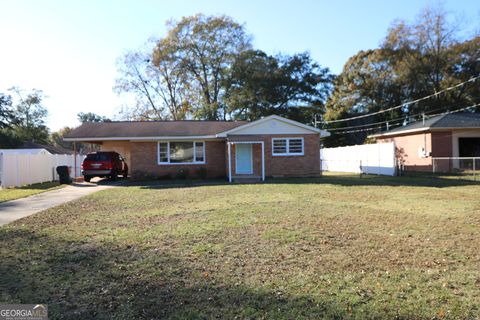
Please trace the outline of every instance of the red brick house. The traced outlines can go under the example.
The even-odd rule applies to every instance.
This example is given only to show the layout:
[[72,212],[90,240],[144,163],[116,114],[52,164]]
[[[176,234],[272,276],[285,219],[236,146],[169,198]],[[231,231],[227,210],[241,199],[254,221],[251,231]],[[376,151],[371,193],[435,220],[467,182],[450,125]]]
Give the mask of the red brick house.
[[[425,120],[417,122],[379,134],[371,135],[377,142],[394,142],[396,147],[397,164],[402,165],[408,171],[432,171],[433,167],[433,163],[432,158],[455,157],[480,157],[480,113],[473,113],[463,112],[438,115]],[[437,161],[435,165],[454,166],[459,161]],[[440,170],[449,170],[453,168],[437,168]]]
[[329,135],[329,133],[301,123],[273,115],[253,122],[239,121],[153,121],[86,123],[77,128],[65,137],[65,141],[83,142],[99,144],[103,151],[117,151],[125,158],[129,166],[131,176],[137,178],[145,177],[150,178],[175,177],[181,175],[192,177],[220,178],[227,177],[229,181],[245,178],[263,180],[267,177],[295,177],[318,176],[320,172],[320,139]]

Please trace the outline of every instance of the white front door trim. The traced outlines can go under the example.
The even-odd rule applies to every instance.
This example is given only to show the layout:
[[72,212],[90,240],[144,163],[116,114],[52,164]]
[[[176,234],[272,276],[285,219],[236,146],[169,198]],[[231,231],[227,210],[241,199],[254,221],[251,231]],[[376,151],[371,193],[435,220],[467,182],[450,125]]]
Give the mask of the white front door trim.
[[[232,159],[231,150],[231,145],[240,144],[261,144],[262,158],[262,181],[265,181],[265,154],[264,156],[265,151],[264,146],[264,142],[262,141],[235,141],[233,142],[227,142],[228,163],[228,181],[232,183],[232,170],[231,163]],[[252,158],[253,156],[253,149],[252,151]]]
[[236,174],[253,174],[253,155],[252,144],[238,144],[235,148],[235,168]]

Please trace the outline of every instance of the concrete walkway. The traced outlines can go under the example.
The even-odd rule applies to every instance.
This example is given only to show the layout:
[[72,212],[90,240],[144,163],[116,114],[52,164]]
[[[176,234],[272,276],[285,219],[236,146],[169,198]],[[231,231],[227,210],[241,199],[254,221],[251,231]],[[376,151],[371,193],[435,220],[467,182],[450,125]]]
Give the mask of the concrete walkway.
[[49,191],[23,198],[0,203],[0,226],[4,225],[13,221],[65,203],[74,200],[101,190],[107,189],[123,184],[120,182],[113,182],[110,184],[100,185],[89,183],[76,183],[57,190]]

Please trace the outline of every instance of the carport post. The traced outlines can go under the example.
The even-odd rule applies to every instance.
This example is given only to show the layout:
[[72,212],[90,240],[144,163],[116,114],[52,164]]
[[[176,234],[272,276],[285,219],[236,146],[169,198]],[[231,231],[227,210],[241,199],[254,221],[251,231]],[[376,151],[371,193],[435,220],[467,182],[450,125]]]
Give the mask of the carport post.
[[261,142],[262,159],[262,181],[265,181],[265,164],[264,147],[264,141]]
[[231,143],[229,142],[227,142],[228,154],[228,178],[230,184],[232,181],[231,163]]

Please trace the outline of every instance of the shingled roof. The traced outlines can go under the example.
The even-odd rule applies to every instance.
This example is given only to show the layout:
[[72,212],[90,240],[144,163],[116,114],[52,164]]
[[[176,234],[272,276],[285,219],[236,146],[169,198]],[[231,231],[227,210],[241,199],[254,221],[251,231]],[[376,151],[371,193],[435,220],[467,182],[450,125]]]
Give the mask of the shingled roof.
[[98,140],[102,138],[112,138],[117,140],[131,138],[138,138],[177,137],[213,136],[218,133],[226,131],[248,123],[247,121],[223,121],[183,120],[181,121],[128,121],[112,122],[90,123],[85,123],[75,129],[65,136],[65,140]]
[[44,149],[48,151],[49,153],[54,154],[74,154],[73,150],[66,149],[62,147],[58,146],[48,145],[39,144],[31,142],[25,142],[18,148],[25,149]]
[[389,131],[373,135],[370,137],[377,137],[404,134],[410,132],[434,130],[449,129],[462,129],[480,128],[480,113],[459,112],[457,113],[451,113],[439,115],[429,118],[424,121],[421,120],[404,126],[399,127]]

